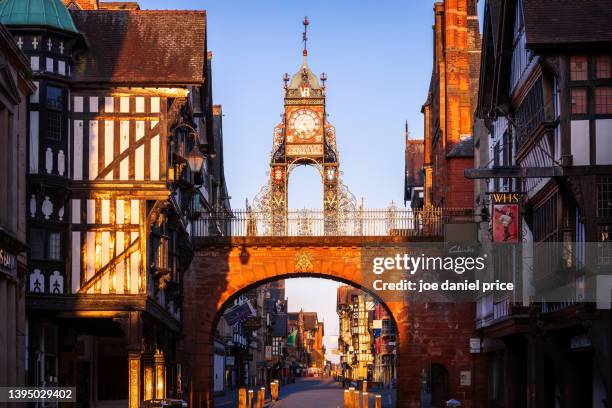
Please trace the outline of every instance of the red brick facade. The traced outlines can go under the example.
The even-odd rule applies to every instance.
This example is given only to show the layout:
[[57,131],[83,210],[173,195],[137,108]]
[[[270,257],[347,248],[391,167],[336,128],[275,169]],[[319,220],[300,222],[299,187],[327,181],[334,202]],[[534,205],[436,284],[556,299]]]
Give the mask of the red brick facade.
[[[229,300],[247,290],[266,282],[292,277],[310,276],[336,280],[359,287],[364,282],[361,267],[361,247],[365,237],[325,239],[312,237],[286,238],[234,238],[230,240],[199,242],[195,257],[183,281],[184,292],[183,323],[184,334],[183,359],[186,372],[185,380],[190,384],[190,407],[212,407],[213,334],[219,315]],[[476,360],[469,352],[469,338],[474,336],[474,304],[445,304],[394,302],[385,302],[398,327],[399,350],[398,365],[398,408],[419,407],[422,373],[433,363],[439,363],[448,370],[449,395],[464,402],[464,407],[471,407],[475,395],[474,378],[481,370],[476,369]],[[461,371],[470,372],[472,385],[460,385]]]
[[481,41],[475,0],[446,0],[435,4],[434,45],[434,61],[428,98],[422,109],[425,121],[425,158],[424,162],[425,176],[425,204],[450,208],[473,207],[473,184],[463,178],[463,169],[473,167],[472,119],[477,95]]

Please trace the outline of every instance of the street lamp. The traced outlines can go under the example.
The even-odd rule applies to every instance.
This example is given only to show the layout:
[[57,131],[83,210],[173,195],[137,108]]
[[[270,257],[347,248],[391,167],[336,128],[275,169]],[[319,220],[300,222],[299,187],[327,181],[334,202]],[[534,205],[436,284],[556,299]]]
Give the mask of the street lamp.
[[206,157],[202,154],[197,145],[197,140],[196,140],[192,149],[186,156],[187,161],[191,172],[195,174],[200,172],[202,168],[205,158]]

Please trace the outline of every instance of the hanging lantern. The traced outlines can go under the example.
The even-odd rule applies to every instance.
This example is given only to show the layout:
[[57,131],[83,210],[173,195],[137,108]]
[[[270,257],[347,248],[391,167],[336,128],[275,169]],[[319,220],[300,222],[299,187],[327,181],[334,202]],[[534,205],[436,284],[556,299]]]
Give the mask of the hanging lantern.
[[201,171],[205,158],[196,145],[195,144],[191,151],[187,154],[186,158],[190,169],[192,173],[198,173]]

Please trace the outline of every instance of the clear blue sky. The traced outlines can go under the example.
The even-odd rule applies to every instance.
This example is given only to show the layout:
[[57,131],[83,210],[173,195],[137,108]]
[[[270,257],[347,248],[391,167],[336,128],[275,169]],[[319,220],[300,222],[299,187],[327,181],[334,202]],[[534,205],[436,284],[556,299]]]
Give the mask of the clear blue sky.
[[[420,109],[426,98],[431,73],[433,8],[433,0],[309,0],[186,0],[171,2],[164,0],[139,0],[143,8],[159,8],[206,9],[208,18],[208,47],[213,53],[213,102],[223,105],[225,171],[233,208],[243,208],[245,198],[251,199],[266,182],[273,128],[279,121],[283,109],[282,74],[293,74],[301,66],[301,21],[306,14],[309,18],[309,65],[316,74],[326,72],[328,76],[327,109],[330,121],[335,125],[344,181],[358,198],[364,197],[367,207],[385,207],[393,200],[397,203],[403,202],[404,140],[404,122],[408,119],[412,138],[422,138],[423,121]],[[316,311],[326,321],[326,334],[335,334],[337,324],[335,288],[339,285],[332,281],[294,279],[286,282],[290,308]],[[318,176],[312,168],[299,168],[291,175],[289,195],[290,207],[321,208],[322,190]]]
[[[273,128],[279,121],[283,110],[282,75],[286,72],[292,74],[300,68],[302,20],[306,14],[309,18],[309,65],[317,75],[324,71],[328,76],[327,110],[330,120],[336,127],[344,181],[358,198],[364,196],[368,207],[385,207],[393,200],[397,203],[403,201],[404,121],[409,120],[412,137],[422,138],[422,118],[420,108],[426,97],[431,72],[432,44],[433,0],[371,1],[222,0],[170,2],[166,0],[140,0],[142,8],[202,8],[208,11],[208,47],[213,53],[213,76],[214,102],[223,105],[224,123],[225,170],[233,207],[243,207],[245,198],[251,199],[266,181]],[[290,181],[290,206],[295,207],[321,207],[321,189],[314,168],[297,169]]]

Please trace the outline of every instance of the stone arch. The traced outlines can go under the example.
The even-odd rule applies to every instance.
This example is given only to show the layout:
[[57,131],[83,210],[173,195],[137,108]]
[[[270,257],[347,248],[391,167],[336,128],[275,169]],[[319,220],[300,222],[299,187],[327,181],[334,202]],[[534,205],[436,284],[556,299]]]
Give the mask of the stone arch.
[[[223,239],[209,238],[205,244],[199,243],[192,263],[184,278],[183,326],[184,330],[183,359],[191,392],[190,397],[192,407],[212,407],[212,388],[213,336],[220,313],[227,303],[244,291],[270,281],[308,276],[335,280],[362,288],[364,282],[361,266],[361,247],[366,237],[235,237]],[[396,324],[399,344],[399,357],[397,361],[398,379],[398,408],[420,407],[421,372],[434,358],[447,359],[452,362],[446,364],[450,376],[458,379],[460,370],[469,369],[472,365],[469,353],[469,340],[472,330],[461,326],[461,322],[467,319],[473,321],[473,306],[458,305],[454,304],[447,307],[434,307],[426,303],[411,303],[403,301],[383,302]],[[450,393],[463,398],[470,395],[470,389],[461,390],[458,381],[449,381]]]

